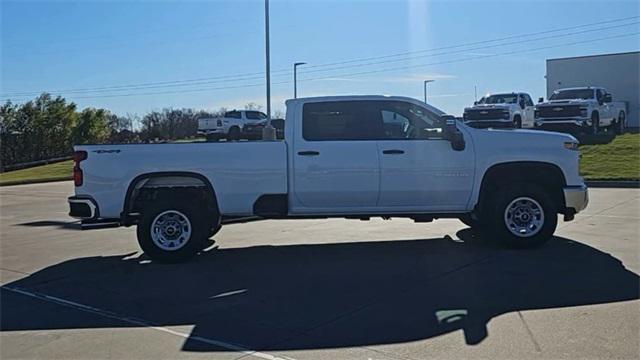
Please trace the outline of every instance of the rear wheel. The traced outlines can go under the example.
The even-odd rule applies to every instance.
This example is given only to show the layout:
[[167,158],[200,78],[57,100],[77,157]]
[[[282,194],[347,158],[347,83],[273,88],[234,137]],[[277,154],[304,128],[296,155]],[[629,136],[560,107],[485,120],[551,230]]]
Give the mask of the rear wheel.
[[210,227],[206,218],[204,207],[197,204],[171,197],[171,198],[158,199],[144,208],[137,229],[137,236],[140,247],[153,260],[161,262],[173,263],[187,260],[195,255],[198,251],[202,249],[209,233]]
[[240,138],[240,129],[236,126],[234,126],[230,128],[228,135],[228,139],[231,140],[239,140]]
[[557,208],[551,198],[545,190],[535,184],[523,183],[510,185],[502,189],[493,199],[486,209],[487,227],[483,230],[488,240],[496,241],[507,247],[514,248],[528,248],[542,245],[552,237],[557,225]]

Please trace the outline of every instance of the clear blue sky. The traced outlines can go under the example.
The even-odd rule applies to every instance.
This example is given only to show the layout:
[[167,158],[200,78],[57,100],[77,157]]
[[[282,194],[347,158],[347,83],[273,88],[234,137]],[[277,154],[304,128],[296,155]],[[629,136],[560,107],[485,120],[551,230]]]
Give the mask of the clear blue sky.
[[[429,87],[429,102],[449,113],[458,114],[474,100],[474,84],[480,94],[510,90],[529,91],[534,98],[545,95],[545,59],[551,58],[639,50],[640,44],[638,18],[537,35],[523,35],[640,15],[639,1],[559,1],[537,2],[511,1],[329,1],[271,0],[272,70],[287,70],[273,73],[273,109],[284,110],[284,99],[292,97],[292,62],[307,61],[309,66],[432,49],[439,50],[331,66],[299,68],[299,95],[304,96],[347,94],[390,94],[423,98],[422,79],[436,79]],[[20,101],[33,96],[6,94],[92,88],[209,78],[206,82],[158,84],[153,87],[124,88],[95,91],[59,92],[82,107],[104,107],[118,114],[135,113],[142,115],[148,111],[165,107],[191,107],[200,109],[239,108],[250,101],[265,105],[264,86],[244,86],[264,83],[258,74],[240,78],[211,78],[264,71],[264,7],[262,1],[173,1],[151,2],[103,1],[68,2],[2,1],[1,10],[1,98]],[[508,40],[453,47],[511,36]],[[633,35],[592,42],[587,41],[627,34]],[[530,50],[541,47],[553,47],[537,51]],[[134,95],[159,92],[164,94]],[[578,45],[562,45],[580,41]],[[353,76],[368,71],[377,72]]]

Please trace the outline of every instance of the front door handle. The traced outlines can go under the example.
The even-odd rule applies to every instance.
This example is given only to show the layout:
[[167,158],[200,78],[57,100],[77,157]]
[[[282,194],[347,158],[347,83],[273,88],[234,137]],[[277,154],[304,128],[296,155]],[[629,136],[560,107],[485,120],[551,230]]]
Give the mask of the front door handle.
[[393,149],[391,150],[385,150],[384,149],[383,154],[395,154],[393,155],[400,154],[404,154],[404,152],[403,150]]
[[300,151],[299,150],[298,155],[303,156],[316,156],[320,154],[318,151]]

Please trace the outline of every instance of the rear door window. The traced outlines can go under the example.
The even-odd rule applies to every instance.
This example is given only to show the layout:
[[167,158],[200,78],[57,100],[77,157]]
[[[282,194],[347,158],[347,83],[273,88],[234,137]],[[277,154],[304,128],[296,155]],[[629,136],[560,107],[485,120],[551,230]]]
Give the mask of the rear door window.
[[246,114],[246,118],[250,120],[262,120],[267,118],[267,117],[264,113],[257,111],[246,111],[245,114]]
[[224,116],[226,118],[232,118],[241,119],[241,112],[239,111],[228,111],[230,112],[226,112]]
[[332,102],[306,103],[303,108],[303,125],[302,123],[303,138],[308,141],[328,141],[351,140],[374,140],[382,138],[382,120],[380,116],[374,113],[376,109],[375,102],[369,101],[336,101]]

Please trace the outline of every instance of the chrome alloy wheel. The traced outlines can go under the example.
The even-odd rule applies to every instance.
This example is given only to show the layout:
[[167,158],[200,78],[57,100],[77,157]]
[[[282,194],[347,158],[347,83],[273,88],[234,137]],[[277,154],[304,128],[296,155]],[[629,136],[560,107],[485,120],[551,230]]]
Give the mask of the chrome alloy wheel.
[[541,205],[533,199],[528,197],[518,197],[507,206],[504,215],[505,224],[511,233],[519,237],[530,237],[535,235],[540,232],[544,224],[544,211]]
[[167,210],[156,216],[151,225],[151,236],[153,243],[161,249],[167,251],[175,251],[187,244],[191,236],[192,230],[191,224],[188,218],[180,212],[175,210]]

